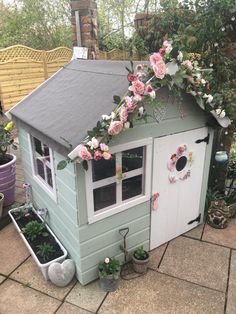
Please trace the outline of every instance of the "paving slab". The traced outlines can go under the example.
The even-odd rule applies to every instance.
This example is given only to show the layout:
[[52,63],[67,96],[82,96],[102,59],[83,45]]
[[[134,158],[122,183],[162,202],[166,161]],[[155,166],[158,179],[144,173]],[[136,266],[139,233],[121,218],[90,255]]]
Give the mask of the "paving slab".
[[170,242],[166,251],[159,269],[161,272],[205,286],[214,289],[225,292],[227,286],[228,268],[230,252],[230,249],[184,237],[179,237]]
[[228,294],[227,301],[226,314],[235,314],[236,312],[236,251],[232,251],[231,261],[230,268],[230,274],[229,281]]
[[59,306],[60,306],[61,302],[55,299],[45,295],[28,287],[23,286],[23,285],[12,280],[8,279],[1,285],[0,294],[0,313],[5,314],[33,314],[31,313],[38,314],[51,314],[55,312]]
[[29,256],[29,253],[27,249],[15,228],[14,227],[12,223],[10,224],[0,231],[0,251],[1,261],[5,261],[0,263],[0,273],[4,275],[8,275],[21,263]]
[[28,259],[18,268],[11,274],[10,278],[14,279],[21,282],[21,283],[28,284],[33,288],[47,294],[60,300],[62,300],[68,293],[72,288],[75,283],[75,279],[66,287],[58,287],[53,284],[49,281],[46,281],[43,276],[41,272],[32,258],[31,256],[29,259]]
[[188,237],[196,239],[200,239],[202,235],[203,227],[204,229],[204,224],[202,224],[200,225],[186,233],[184,235]]
[[69,303],[65,302],[59,309],[56,313],[57,314],[86,314],[93,313],[88,311],[87,311],[76,306]]
[[71,291],[66,298],[66,301],[79,307],[92,312],[96,312],[104,298],[106,294],[106,292],[102,291],[100,287],[99,288],[99,283],[100,282],[96,281],[84,286],[83,286],[79,283],[77,283],[73,289]]
[[134,314],[138,313],[157,314],[224,314],[224,293],[216,291],[206,288],[181,280],[150,270],[146,275],[129,281],[122,281],[119,289],[115,292],[108,295],[102,305],[98,313],[101,314]]
[[158,267],[164,253],[167,246],[167,244],[165,244],[155,249],[150,252],[149,253],[150,258],[149,262],[148,267],[154,270],[156,270]]
[[1,275],[0,276],[0,284],[7,278]]
[[223,229],[217,229],[213,228],[207,224],[206,224],[203,235],[202,240],[205,241],[221,245],[235,249],[236,249],[236,219],[231,219],[227,228]]

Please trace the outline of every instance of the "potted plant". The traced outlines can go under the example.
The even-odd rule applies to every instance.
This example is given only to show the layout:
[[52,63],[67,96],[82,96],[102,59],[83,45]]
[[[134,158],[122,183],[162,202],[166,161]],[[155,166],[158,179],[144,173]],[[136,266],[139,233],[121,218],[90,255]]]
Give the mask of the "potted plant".
[[100,286],[103,290],[107,292],[111,292],[115,291],[118,287],[120,275],[120,261],[115,258],[106,257],[104,261],[100,263],[99,262],[98,271],[99,269]]
[[17,147],[14,143],[13,134],[12,136],[11,132],[14,126],[12,122],[10,122],[5,125],[0,124],[0,192],[4,194],[4,206],[7,206],[13,204],[15,200],[15,179],[16,181],[15,172],[16,156],[8,152],[8,148],[11,146],[13,149],[17,149]]
[[144,250],[143,246],[139,246],[134,252],[132,257],[133,267],[135,271],[135,272],[140,273],[145,273],[147,272],[147,268],[149,260],[149,256],[148,252]]
[[12,209],[8,212],[15,226],[23,240],[30,252],[33,258],[40,269],[45,279],[48,280],[48,268],[52,263],[57,262],[63,262],[67,256],[67,252],[50,228],[47,225],[40,215],[35,211],[33,207],[22,206],[22,207]]
[[1,218],[3,213],[3,209],[4,195],[3,193],[0,193],[0,218]]

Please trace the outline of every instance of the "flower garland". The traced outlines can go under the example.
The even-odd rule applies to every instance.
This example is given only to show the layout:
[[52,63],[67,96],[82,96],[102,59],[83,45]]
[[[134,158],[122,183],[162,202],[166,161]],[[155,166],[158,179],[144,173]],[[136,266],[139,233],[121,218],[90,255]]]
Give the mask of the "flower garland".
[[131,61],[131,69],[126,68],[129,72],[127,78],[129,82],[129,86],[125,95],[122,99],[118,96],[114,96],[114,101],[117,105],[116,109],[109,115],[102,115],[101,119],[93,129],[89,131],[86,139],[68,155],[69,159],[67,161],[61,161],[58,165],[58,169],[63,169],[69,161],[74,160],[82,161],[84,169],[87,169],[87,160],[99,160],[103,158],[107,160],[111,159],[108,144],[113,137],[125,130],[133,127],[133,121],[147,118],[145,111],[145,104],[151,101],[155,103],[156,94],[161,87],[166,86],[180,97],[182,90],[193,95],[199,105],[202,109],[215,112],[218,117],[223,118],[226,113],[221,108],[217,108],[217,99],[210,93],[211,87],[210,79],[211,69],[204,70],[200,68],[197,61],[190,61],[185,54],[180,51],[173,49],[171,41],[165,40],[161,48],[150,56],[150,63],[151,67],[141,64],[137,66],[135,72]]

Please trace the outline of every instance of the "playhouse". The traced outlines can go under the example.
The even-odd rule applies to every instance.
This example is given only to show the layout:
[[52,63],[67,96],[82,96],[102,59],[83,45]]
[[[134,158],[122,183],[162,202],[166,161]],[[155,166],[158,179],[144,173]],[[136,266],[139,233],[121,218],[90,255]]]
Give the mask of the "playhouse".
[[108,114],[116,107],[112,102],[113,95],[123,95],[128,86],[126,66],[130,65],[128,61],[85,61],[73,60],[29,95],[9,112],[17,125],[18,130],[25,181],[32,186],[33,201],[35,208],[48,208],[47,222],[68,251],[71,258],[75,261],[77,278],[83,285],[97,278],[97,264],[107,256],[115,256],[122,261],[125,253],[119,248],[124,242],[118,230],[125,228],[130,228],[126,239],[128,252],[132,252],[136,247],[142,244],[147,250],[151,250],[202,223],[213,139],[213,131],[208,122],[212,117],[198,106],[192,96],[186,94],[180,105],[168,90],[163,88],[158,91],[157,96],[166,105],[156,109],[148,108],[152,117],[146,122],[138,122],[131,128],[114,137],[110,145],[113,158],[109,160],[88,161],[88,171],[83,169],[81,164],[71,162],[64,170],[57,170],[57,164],[69,154],[86,136],[88,130],[92,129],[103,114]]

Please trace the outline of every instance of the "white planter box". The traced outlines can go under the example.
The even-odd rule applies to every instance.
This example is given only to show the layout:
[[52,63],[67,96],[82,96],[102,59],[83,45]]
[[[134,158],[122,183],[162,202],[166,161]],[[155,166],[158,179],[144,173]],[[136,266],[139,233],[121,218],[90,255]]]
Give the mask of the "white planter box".
[[[12,214],[13,212],[17,212],[20,208],[23,208],[23,205],[22,207],[10,209],[9,214],[16,228],[27,247],[31,255],[40,269],[43,275],[46,280],[49,280],[48,273],[48,268],[52,263],[57,262],[63,262],[67,256],[67,252],[66,250],[57,238],[51,229],[45,224],[46,227],[49,233],[53,236],[55,240],[59,245],[63,253],[63,255],[47,263],[41,264],[36,255],[29,244],[24,235],[21,231],[19,227]],[[32,209],[42,222],[43,222],[43,220],[38,214],[33,207]]]

